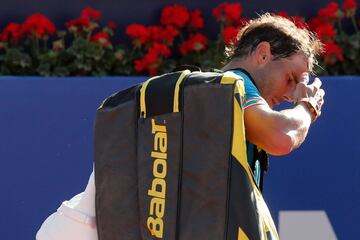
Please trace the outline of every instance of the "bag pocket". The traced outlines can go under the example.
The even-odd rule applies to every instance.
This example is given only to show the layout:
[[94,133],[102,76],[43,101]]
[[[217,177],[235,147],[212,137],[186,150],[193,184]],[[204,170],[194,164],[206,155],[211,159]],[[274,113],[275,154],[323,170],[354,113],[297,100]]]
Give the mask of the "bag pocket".
[[181,166],[180,162],[181,156],[181,114],[178,112],[174,113],[169,113],[138,120],[138,146],[137,153],[138,175],[139,205],[141,234],[143,239],[175,239],[178,210],[179,177]]

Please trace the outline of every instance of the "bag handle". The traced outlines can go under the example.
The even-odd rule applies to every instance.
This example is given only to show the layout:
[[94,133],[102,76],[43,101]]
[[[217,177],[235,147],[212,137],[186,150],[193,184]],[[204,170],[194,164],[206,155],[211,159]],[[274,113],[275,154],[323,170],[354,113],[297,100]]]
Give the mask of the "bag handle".
[[186,77],[192,72],[187,69],[187,70],[171,73],[164,74],[159,76],[152,77],[143,83],[140,90],[140,118],[146,118],[152,116],[173,112],[179,112],[179,102],[181,85]]

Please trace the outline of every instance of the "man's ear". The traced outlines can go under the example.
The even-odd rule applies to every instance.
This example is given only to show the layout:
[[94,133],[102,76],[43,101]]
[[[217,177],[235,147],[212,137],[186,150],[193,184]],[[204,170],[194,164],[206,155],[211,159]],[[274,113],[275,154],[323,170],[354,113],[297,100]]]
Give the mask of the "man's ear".
[[271,53],[271,48],[269,42],[263,41],[258,44],[255,50],[255,54],[256,60],[259,65],[263,65],[270,61],[272,56]]

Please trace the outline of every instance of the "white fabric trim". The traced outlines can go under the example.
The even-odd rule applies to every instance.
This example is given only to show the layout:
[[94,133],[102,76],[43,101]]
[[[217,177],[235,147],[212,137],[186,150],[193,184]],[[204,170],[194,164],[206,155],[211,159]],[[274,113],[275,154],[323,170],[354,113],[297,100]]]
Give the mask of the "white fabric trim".
[[[62,204],[57,210],[57,211],[59,214],[63,214],[70,218],[83,224],[88,225],[93,228],[96,228],[96,217],[94,216],[89,216],[86,214],[77,210],[76,208],[72,208],[69,203],[70,202],[66,201],[62,203]],[[83,194],[83,193],[76,195],[75,197],[79,198],[80,201]]]
[[68,201],[64,201],[55,213],[51,214],[43,223],[36,235],[36,240],[98,240],[96,225],[95,208],[95,190],[94,173],[91,174],[85,191],[75,196]]

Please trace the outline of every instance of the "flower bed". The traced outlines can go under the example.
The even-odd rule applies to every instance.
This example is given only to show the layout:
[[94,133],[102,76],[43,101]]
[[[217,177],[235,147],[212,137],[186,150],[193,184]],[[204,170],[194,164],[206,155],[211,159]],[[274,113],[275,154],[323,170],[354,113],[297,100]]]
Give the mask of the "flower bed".
[[[22,23],[9,23],[0,34],[0,75],[78,76],[131,75],[142,74],[154,75],[170,71],[178,64],[191,64],[200,66],[202,69],[219,68],[226,59],[225,52],[226,46],[235,42],[238,31],[248,20],[243,14],[243,9],[241,3],[221,3],[213,9],[212,14],[219,24],[219,33],[217,39],[210,39],[201,31],[205,23],[200,9],[189,9],[185,6],[177,4],[166,6],[162,9],[159,24],[148,26],[140,24],[131,24],[124,30],[132,41],[132,46],[114,45],[112,41],[116,24],[110,20],[106,26],[100,26],[99,21],[102,17],[101,12],[89,7],[84,9],[79,17],[68,21],[64,25],[65,29],[57,29],[54,23],[44,15],[37,13],[30,16]],[[318,11],[318,15],[307,20],[300,16],[291,16],[283,11],[276,14],[292,20],[299,27],[308,28],[316,33],[324,44],[324,50],[316,73],[332,75],[342,74],[353,75],[360,74],[360,34],[358,28],[360,21],[355,18],[357,5],[355,0],[345,0],[340,8],[336,2],[331,2],[326,6]],[[352,25],[348,31],[344,31],[343,24]]]

